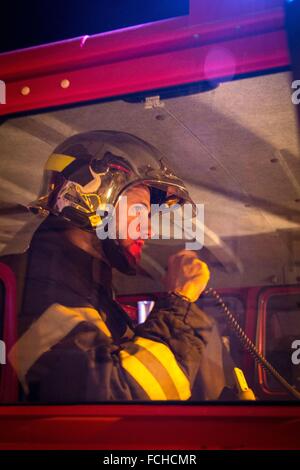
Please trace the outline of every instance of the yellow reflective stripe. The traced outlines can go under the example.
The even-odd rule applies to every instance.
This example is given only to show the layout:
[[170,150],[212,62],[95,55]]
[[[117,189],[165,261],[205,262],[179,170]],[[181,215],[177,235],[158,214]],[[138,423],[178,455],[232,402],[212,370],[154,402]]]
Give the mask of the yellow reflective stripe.
[[141,337],[137,337],[134,342],[136,344],[144,348],[151,353],[168,372],[177,390],[179,396],[181,400],[187,400],[191,395],[190,384],[188,379],[182,370],[179,366],[172,351],[165,345],[161,343],[145,338]]
[[57,154],[55,153],[51,155],[50,156],[47,161],[45,166],[45,170],[49,170],[61,172],[62,171],[71,163],[75,160],[75,157],[70,156],[62,154]]
[[122,366],[136,381],[143,389],[147,394],[151,400],[168,400],[160,384],[147,368],[135,355],[130,355],[126,350],[120,350],[120,357]]
[[37,361],[39,357],[64,338],[75,326],[84,321],[92,323],[103,333],[108,337],[112,336],[105,323],[96,309],[86,307],[78,308],[72,308],[66,307],[60,304],[52,304],[29,328],[19,339],[12,348],[8,354],[8,358],[15,370],[21,383],[25,386],[25,378],[26,374],[33,364]]
[[176,399],[187,400],[191,395],[190,385],[189,381],[182,370],[179,366],[172,351],[165,344],[140,337],[137,337],[131,344],[126,345],[126,350],[120,352],[121,363],[124,368],[136,381],[143,389],[151,399],[156,400]]
[[169,374],[167,369],[161,364],[153,354],[141,346],[134,342],[126,344],[126,351],[130,354],[135,356],[147,369],[158,382],[163,390],[165,395],[168,400],[179,400],[180,397],[173,381]]

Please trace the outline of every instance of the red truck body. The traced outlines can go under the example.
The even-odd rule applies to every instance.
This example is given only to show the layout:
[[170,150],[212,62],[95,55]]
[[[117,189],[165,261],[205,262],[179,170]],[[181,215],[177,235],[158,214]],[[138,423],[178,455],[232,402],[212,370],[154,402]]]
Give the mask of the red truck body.
[[[290,66],[282,0],[247,2],[224,1],[217,11],[213,2],[192,0],[188,16],[88,37],[84,37],[0,55],[1,78],[6,84],[6,104],[0,106],[0,115],[5,116],[67,105],[123,96],[148,90],[155,90],[213,79],[230,77],[232,73],[232,62],[228,57],[235,57],[234,72],[236,76],[267,73]],[[246,352],[242,355],[245,374],[253,377],[253,384],[260,392],[261,402],[249,403],[199,403],[96,404],[47,406],[14,404],[17,394],[16,380],[9,366],[3,368],[1,378],[0,433],[0,449],[239,449],[300,449],[300,408],[296,402],[280,403],[273,401],[266,403],[265,399],[286,400],[287,394],[269,389],[267,378],[261,368],[256,369],[252,358]],[[263,352],[264,347],[265,327],[265,306],[269,295],[283,294],[300,294],[300,286],[255,287],[220,290],[224,296],[239,297],[244,305],[245,331]],[[0,275],[5,290],[3,338],[9,350],[16,336],[16,285],[12,272],[1,264]],[[216,44],[230,52],[223,61],[215,57],[207,70],[204,65],[206,55]],[[148,298],[144,295],[119,298],[120,303],[133,305],[137,300]]]

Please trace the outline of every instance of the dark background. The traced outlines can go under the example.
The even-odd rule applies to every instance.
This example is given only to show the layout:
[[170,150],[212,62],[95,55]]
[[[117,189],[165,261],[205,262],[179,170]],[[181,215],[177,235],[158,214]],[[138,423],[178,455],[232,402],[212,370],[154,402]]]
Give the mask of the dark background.
[[19,2],[4,0],[1,4],[0,12],[1,16],[0,24],[1,35],[0,52],[9,51],[62,40],[84,35],[91,35],[116,29],[188,14],[189,10],[189,0],[79,0],[23,1]]

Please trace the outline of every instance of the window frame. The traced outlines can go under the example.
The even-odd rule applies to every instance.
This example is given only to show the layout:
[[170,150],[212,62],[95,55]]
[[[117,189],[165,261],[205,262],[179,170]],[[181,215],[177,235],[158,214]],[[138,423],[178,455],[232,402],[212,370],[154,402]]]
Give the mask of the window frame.
[[[258,313],[257,322],[256,345],[260,353],[266,356],[267,326],[267,318],[268,314],[267,309],[268,302],[272,296],[287,294],[285,295],[300,294],[300,286],[280,286],[264,288],[259,295],[258,300]],[[288,396],[288,392],[280,391],[276,391],[270,387],[268,380],[268,375],[261,365],[257,363],[256,373],[256,377],[260,388],[264,395],[272,399],[273,398],[283,399]]]
[[1,372],[0,381],[0,402],[6,403],[16,402],[18,394],[18,383],[17,378],[10,364],[7,360],[7,353],[16,341],[17,337],[17,284],[15,275],[11,268],[2,262],[0,262],[0,278],[4,286],[4,307],[3,330],[3,339],[6,349],[6,363]]

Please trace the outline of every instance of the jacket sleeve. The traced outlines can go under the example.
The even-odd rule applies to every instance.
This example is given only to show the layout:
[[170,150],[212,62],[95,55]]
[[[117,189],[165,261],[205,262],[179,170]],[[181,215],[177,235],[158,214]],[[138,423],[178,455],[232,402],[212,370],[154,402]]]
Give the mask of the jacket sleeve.
[[88,402],[132,400],[188,400],[191,396],[191,391],[200,363],[203,350],[209,341],[213,322],[194,304],[190,304],[177,296],[169,295],[159,300],[145,322],[137,327],[131,339],[118,344],[112,337],[106,325],[96,310],[68,308],[58,304],[53,306],[39,318],[19,340],[9,355],[10,360],[17,370],[20,379],[30,401],[48,402]]
[[[213,321],[203,311],[198,308],[196,304],[188,302],[175,295],[168,295],[157,302],[153,310],[145,322],[136,328],[134,343],[140,345],[152,354],[156,356],[156,358],[163,366],[170,379],[170,387],[166,376],[164,383],[165,388],[164,391],[167,399],[178,399],[185,400],[190,398],[193,385],[200,366],[203,353],[210,339],[213,329]],[[142,356],[143,350],[135,354]],[[151,393],[151,387],[148,392]],[[175,386],[173,389],[171,384]]]

